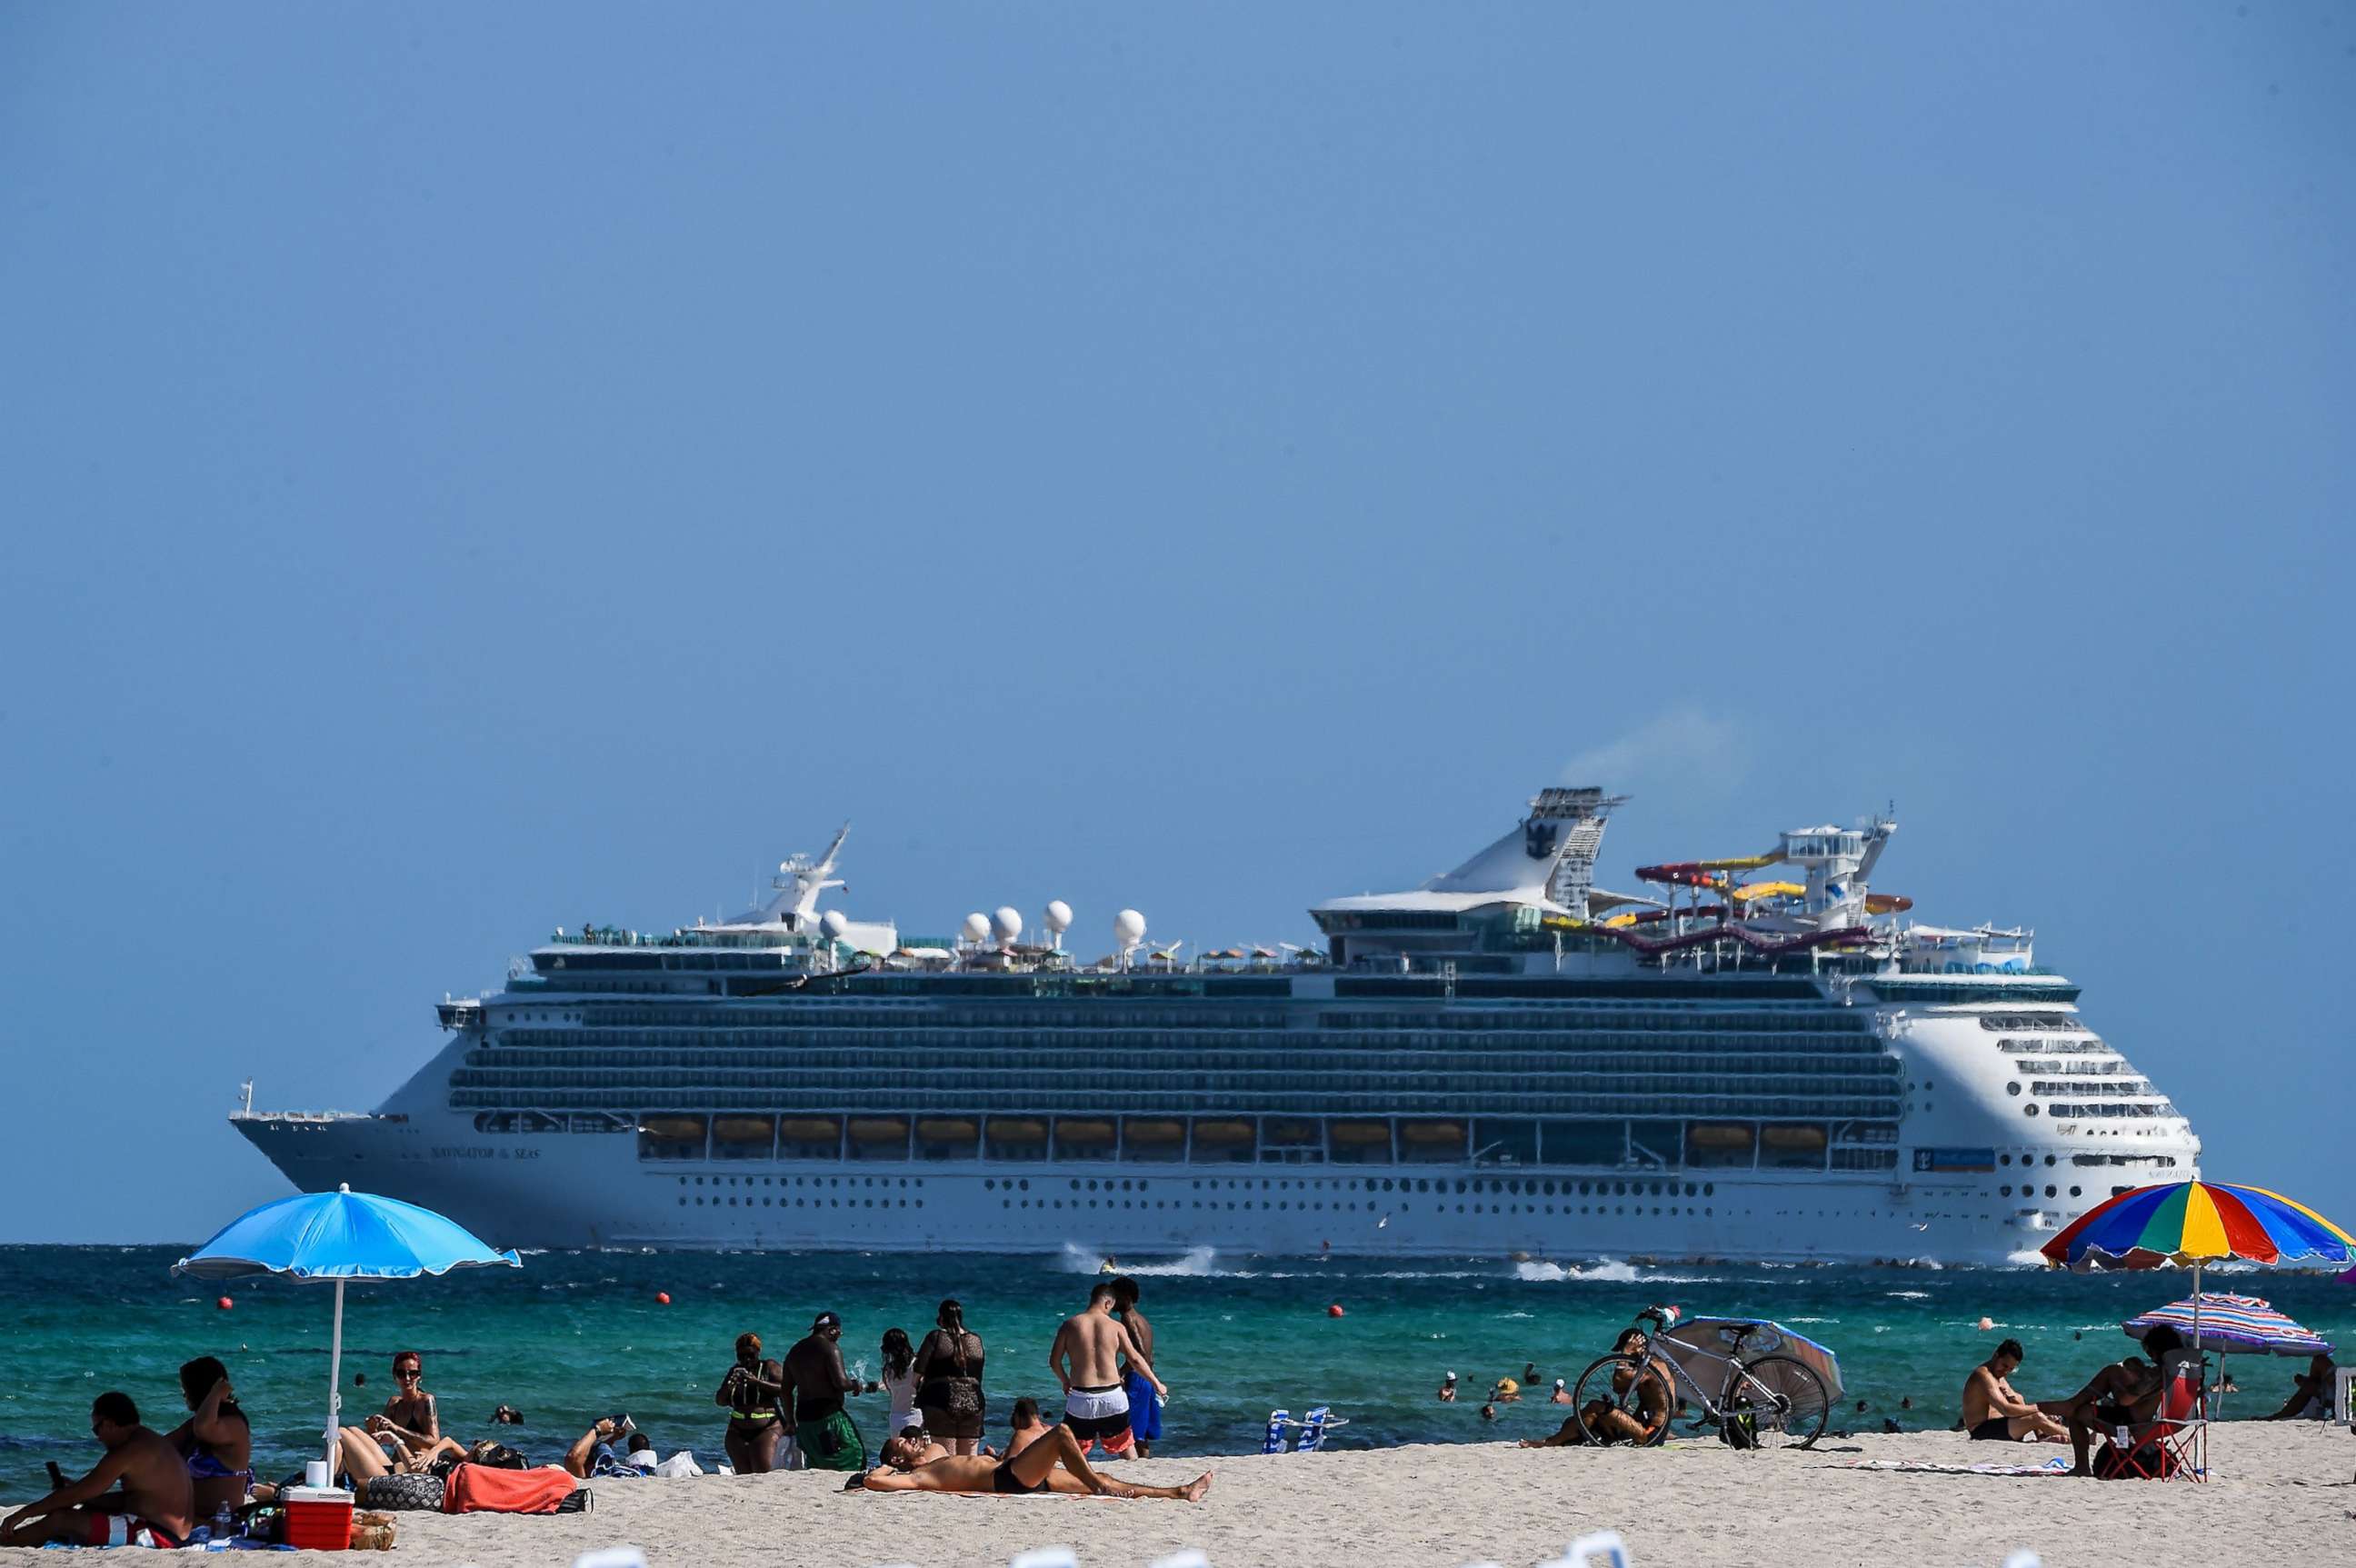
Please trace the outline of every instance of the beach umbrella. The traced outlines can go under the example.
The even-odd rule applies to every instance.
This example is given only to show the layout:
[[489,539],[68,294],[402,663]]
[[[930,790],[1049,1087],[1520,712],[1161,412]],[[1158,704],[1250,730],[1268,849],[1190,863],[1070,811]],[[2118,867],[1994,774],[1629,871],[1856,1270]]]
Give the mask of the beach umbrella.
[[2194,1180],[2130,1188],[2087,1211],[2040,1250],[2051,1266],[2142,1269],[2171,1264],[2193,1269],[2194,1342],[2200,1342],[2200,1275],[2205,1264],[2231,1260],[2266,1264],[2308,1261],[2346,1265],[2356,1262],[2356,1238],[2307,1207],[2264,1188]]
[[172,1273],[212,1281],[269,1273],[302,1281],[330,1282],[335,1286],[326,1452],[332,1468],[337,1449],[340,1403],[340,1359],[345,1283],[351,1280],[406,1279],[444,1274],[455,1268],[494,1265],[522,1266],[515,1251],[495,1251],[455,1222],[422,1207],[340,1187],[333,1193],[301,1194],[255,1208],[230,1222],[196,1251],[174,1263]]
[[1726,1359],[1738,1349],[1745,1360],[1770,1353],[1791,1358],[1807,1366],[1822,1381],[1829,1403],[1839,1404],[1846,1390],[1835,1351],[1809,1337],[1772,1320],[1695,1316],[1653,1337],[1654,1346],[1682,1368],[1702,1386],[1716,1389],[1726,1380]]
[[2192,1337],[2197,1346],[2232,1352],[2304,1357],[2331,1353],[2332,1344],[2271,1307],[2269,1302],[2254,1297],[2220,1293],[2208,1293],[2149,1311],[2121,1325],[2126,1335],[2140,1340],[2154,1327],[2168,1326]]

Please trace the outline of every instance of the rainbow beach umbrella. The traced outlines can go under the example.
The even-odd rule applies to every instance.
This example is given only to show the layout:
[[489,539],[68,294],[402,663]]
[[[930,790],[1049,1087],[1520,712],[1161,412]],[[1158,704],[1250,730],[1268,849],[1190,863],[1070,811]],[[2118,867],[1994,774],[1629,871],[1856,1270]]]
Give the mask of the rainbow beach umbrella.
[[2147,1269],[2166,1265],[2189,1266],[2193,1270],[2193,1343],[2200,1344],[2200,1274],[2204,1264],[2232,1260],[2265,1264],[2306,1262],[2345,1264],[2356,1262],[2356,1238],[2308,1208],[2265,1188],[2196,1180],[2137,1187],[2117,1195],[2086,1212],[2040,1250],[2051,1266]]

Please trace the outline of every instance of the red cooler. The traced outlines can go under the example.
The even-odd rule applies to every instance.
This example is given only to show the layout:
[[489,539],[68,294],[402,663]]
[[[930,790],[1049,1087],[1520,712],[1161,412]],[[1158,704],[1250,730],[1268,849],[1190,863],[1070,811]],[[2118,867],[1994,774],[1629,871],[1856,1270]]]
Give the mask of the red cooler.
[[330,1487],[296,1487],[284,1489],[280,1495],[284,1512],[284,1544],[307,1550],[343,1551],[349,1545],[354,1510],[353,1493]]

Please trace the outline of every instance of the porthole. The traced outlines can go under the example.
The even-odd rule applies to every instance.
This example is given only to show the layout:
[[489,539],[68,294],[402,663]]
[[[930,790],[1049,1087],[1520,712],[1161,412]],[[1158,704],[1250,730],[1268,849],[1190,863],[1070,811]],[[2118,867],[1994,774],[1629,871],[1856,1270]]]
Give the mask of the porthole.
[[2024,1115],[2033,1118],[2040,1114],[2040,1108],[2037,1104],[2032,1102],[2024,1106]]
[[2018,1080],[2007,1082],[2006,1089],[2008,1095],[2018,1098],[2022,1092],[2022,1086]]

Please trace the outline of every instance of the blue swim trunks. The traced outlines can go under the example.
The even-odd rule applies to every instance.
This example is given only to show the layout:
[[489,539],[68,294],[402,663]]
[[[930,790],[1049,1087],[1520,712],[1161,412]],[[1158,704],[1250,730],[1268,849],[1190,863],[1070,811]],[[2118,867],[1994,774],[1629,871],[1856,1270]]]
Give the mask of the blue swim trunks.
[[1123,1382],[1130,1402],[1130,1427],[1134,1437],[1144,1442],[1157,1441],[1162,1434],[1162,1406],[1151,1383],[1132,1368],[1124,1370]]

